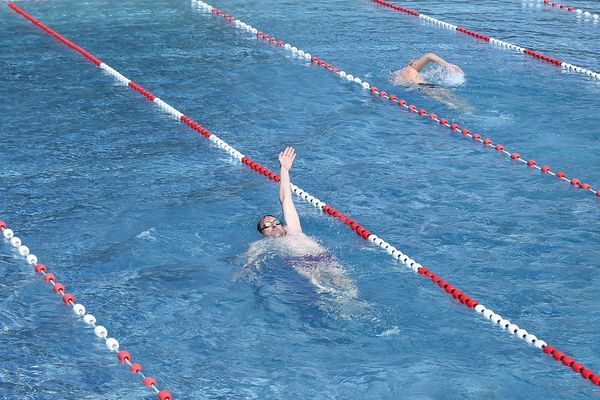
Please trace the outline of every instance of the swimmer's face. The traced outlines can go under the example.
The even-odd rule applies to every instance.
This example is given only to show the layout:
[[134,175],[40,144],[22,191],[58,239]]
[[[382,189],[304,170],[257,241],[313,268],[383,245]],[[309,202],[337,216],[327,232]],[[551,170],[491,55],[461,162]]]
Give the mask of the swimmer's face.
[[260,233],[266,236],[277,237],[285,235],[286,231],[284,227],[280,221],[276,217],[268,215],[268,216],[263,217],[260,223],[259,228]]

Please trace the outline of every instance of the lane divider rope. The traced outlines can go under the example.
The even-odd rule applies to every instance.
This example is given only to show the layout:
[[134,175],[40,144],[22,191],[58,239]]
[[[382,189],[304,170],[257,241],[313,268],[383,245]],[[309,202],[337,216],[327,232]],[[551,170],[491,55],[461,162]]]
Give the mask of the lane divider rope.
[[144,384],[155,391],[159,400],[171,400],[172,396],[168,391],[164,390],[159,391],[157,387],[157,380],[151,376],[146,376],[142,371],[142,365],[139,363],[133,363],[131,353],[126,350],[119,350],[120,346],[119,341],[113,337],[109,337],[107,328],[97,323],[96,317],[92,314],[87,312],[86,308],[82,303],[77,303],[74,295],[68,292],[64,284],[58,281],[57,277],[53,273],[49,271],[46,265],[38,262],[38,259],[14,232],[10,229],[5,221],[0,221],[0,231],[2,235],[26,260],[28,264],[34,265],[34,271],[42,275],[45,282],[49,283],[56,294],[62,297],[64,303],[72,307],[74,313],[93,329],[96,336],[104,341],[108,350],[116,352],[118,358],[121,363],[128,364],[131,372],[140,376]]
[[[589,380],[596,385],[600,385],[600,375],[560,350],[503,317],[491,309],[483,305],[458,288],[414,260],[391,244],[379,237],[350,217],[291,183],[291,190],[301,198],[330,216],[343,222],[361,237],[375,244],[413,271],[428,278],[460,303],[489,319],[494,324],[541,350],[563,364],[581,375],[584,379]],[[277,174],[241,153],[198,123],[164,102],[157,102],[158,98],[139,85],[132,86],[131,81],[110,67],[101,69],[106,71],[118,81],[128,86],[145,96],[148,100],[158,104],[162,111],[174,116],[200,134],[256,172],[265,176],[272,181],[279,182],[280,178]],[[60,40],[65,38],[30,15],[12,3],[8,3],[11,8],[56,38]],[[207,10],[223,16],[233,22],[235,18],[203,2],[198,3]],[[103,64],[99,59],[87,57],[88,52],[81,48],[69,46],[98,66]],[[0,228],[6,233],[6,224],[2,222]],[[168,397],[163,396],[160,400],[171,400],[170,393]],[[246,24],[251,31],[258,32],[255,28]]]
[[[525,166],[537,169],[542,173],[554,176],[564,182],[600,197],[600,189],[594,189],[591,184],[583,182],[578,178],[570,177],[562,170],[553,173],[551,166],[542,164],[541,167],[536,160],[522,157],[521,152],[508,151],[503,144],[496,143],[490,138],[474,132],[470,129],[461,126],[424,109],[414,104],[409,104],[406,100],[371,85],[366,81],[352,74],[342,70],[310,53],[265,33],[243,22],[220,10],[211,8],[213,14],[222,16],[227,20],[231,22],[233,27],[244,30],[255,35],[260,39],[275,46],[286,50],[298,57],[321,67],[325,70],[331,72],[352,83],[360,85],[364,90],[368,90],[374,95],[398,105],[405,110],[417,114],[430,121],[448,128],[453,132],[461,133],[465,137],[470,138],[483,144],[485,149],[494,149],[512,160],[519,162]],[[200,9],[209,12],[203,4],[209,6],[208,4],[198,0],[192,0]]]
[[600,19],[600,15],[598,14],[587,11],[569,5],[556,2],[552,2],[549,0],[538,0],[538,2],[543,2],[547,6],[556,8],[562,10],[571,12],[579,18],[583,17],[587,20],[592,20],[597,23]]
[[539,52],[504,41],[455,25],[451,24],[413,10],[403,7],[397,5],[384,0],[371,0],[371,1],[400,12],[415,16],[437,26],[447,29],[463,33],[473,37],[498,46],[511,49],[521,53],[526,54],[543,61],[560,66],[564,69],[587,75],[596,79],[600,79],[600,73],[547,56]]

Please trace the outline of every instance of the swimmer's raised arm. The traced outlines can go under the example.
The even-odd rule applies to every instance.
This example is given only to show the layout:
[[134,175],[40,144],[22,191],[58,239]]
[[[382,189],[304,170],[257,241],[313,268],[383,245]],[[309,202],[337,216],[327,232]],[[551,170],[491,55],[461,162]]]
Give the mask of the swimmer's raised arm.
[[434,62],[438,64],[446,67],[449,63],[434,53],[427,53],[415,60],[412,61],[407,65],[415,69],[418,73],[423,68],[430,62]]
[[286,230],[287,234],[293,234],[302,233],[299,217],[293,201],[290,183],[290,177],[289,173],[296,155],[293,147],[288,147],[279,154],[280,169],[279,198],[282,208],[283,215],[286,223]]
[[400,70],[392,72],[390,76],[391,83],[407,86],[417,83],[417,84],[428,83],[423,77],[420,72],[429,62],[434,62],[446,68],[450,71],[454,73],[462,72],[458,66],[449,63],[438,55],[430,52],[425,54],[418,58],[413,60]]

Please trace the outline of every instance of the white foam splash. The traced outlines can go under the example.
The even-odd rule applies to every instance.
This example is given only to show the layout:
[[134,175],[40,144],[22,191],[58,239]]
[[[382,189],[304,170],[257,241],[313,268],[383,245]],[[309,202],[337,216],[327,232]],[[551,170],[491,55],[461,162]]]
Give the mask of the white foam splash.
[[150,228],[149,230],[143,231],[135,237],[139,239],[146,240],[155,242],[158,240],[157,239],[154,235],[153,237],[153,233],[155,233],[155,229],[154,228]]
[[466,81],[465,76],[463,71],[459,69],[457,70],[452,70],[449,68],[440,65],[436,65],[421,73],[426,81],[449,87],[454,87],[462,85]]
[[376,336],[383,337],[394,336],[400,333],[400,328],[396,326],[393,327],[385,330]]

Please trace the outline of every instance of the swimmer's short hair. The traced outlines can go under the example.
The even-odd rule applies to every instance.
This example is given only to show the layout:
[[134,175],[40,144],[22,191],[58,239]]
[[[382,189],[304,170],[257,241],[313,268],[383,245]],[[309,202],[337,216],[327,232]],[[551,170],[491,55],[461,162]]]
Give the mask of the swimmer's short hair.
[[262,234],[261,225],[262,227],[265,218],[270,217],[277,218],[276,216],[269,214],[265,214],[267,215],[262,216],[259,220],[257,224],[257,228],[258,232]]

